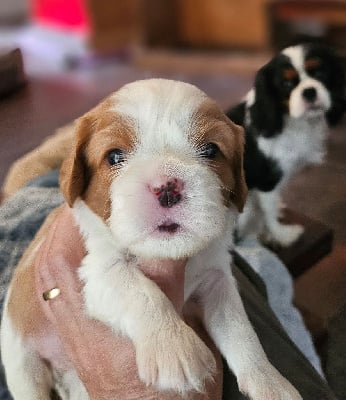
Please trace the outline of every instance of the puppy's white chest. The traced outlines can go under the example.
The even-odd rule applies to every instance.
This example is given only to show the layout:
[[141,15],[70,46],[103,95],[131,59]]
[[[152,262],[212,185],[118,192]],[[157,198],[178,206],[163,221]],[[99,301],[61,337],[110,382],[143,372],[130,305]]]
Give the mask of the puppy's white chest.
[[327,127],[324,118],[316,118],[312,120],[300,119],[293,119],[291,118],[286,120],[285,127],[282,133],[273,138],[266,138],[260,137],[258,140],[260,150],[267,156],[275,160],[280,166],[287,179],[298,170],[306,165],[311,164],[321,163],[325,154],[325,140],[327,132]]

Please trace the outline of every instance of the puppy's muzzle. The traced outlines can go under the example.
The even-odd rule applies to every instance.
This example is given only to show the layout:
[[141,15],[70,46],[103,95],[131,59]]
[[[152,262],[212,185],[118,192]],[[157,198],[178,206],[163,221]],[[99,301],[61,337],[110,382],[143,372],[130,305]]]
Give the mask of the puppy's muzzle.
[[161,206],[164,207],[170,208],[180,202],[182,198],[182,191],[184,187],[184,184],[182,180],[177,178],[172,178],[162,177],[154,182],[149,186],[150,190],[157,198]]

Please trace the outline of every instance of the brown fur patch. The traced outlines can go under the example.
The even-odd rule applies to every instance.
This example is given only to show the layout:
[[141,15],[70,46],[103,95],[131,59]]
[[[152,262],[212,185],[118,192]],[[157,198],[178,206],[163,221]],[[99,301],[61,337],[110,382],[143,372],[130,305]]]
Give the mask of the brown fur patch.
[[310,58],[312,59],[307,59],[304,64],[306,70],[315,69],[320,66],[320,60],[316,58]]
[[114,100],[110,97],[78,120],[76,132],[76,142],[74,150],[68,159],[64,161],[60,177],[60,182],[61,188],[67,202],[71,207],[77,197],[81,197],[95,213],[105,220],[109,219],[110,211],[110,186],[114,178],[117,174],[117,167],[109,165],[106,158],[109,151],[116,149],[120,149],[128,153],[132,151],[135,145],[136,139],[134,131],[129,121],[115,112],[116,106]]
[[284,78],[289,80],[296,79],[298,77],[298,73],[295,69],[291,68],[290,68],[283,70],[283,76]]
[[222,189],[225,205],[229,206],[232,202],[241,212],[245,203],[247,192],[243,167],[244,133],[243,129],[229,120],[214,102],[208,99],[202,105],[197,111],[195,116],[196,120],[191,133],[193,139],[199,148],[206,144],[213,143],[219,147],[220,153],[216,158],[209,161],[211,167],[218,175],[222,184]]

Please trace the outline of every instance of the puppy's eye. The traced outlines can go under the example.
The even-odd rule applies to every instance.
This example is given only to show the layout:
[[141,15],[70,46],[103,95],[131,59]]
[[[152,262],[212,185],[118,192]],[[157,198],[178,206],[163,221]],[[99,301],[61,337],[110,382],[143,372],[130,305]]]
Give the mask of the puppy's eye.
[[220,152],[220,150],[218,146],[214,143],[209,143],[202,147],[200,155],[203,157],[210,159],[214,159]]
[[309,69],[308,68],[307,73],[313,78],[318,79],[322,79],[326,77],[326,76],[325,72],[321,69],[311,69],[313,68]]
[[288,79],[283,80],[283,83],[282,83],[285,88],[289,89],[293,89],[295,87],[296,83],[294,80]]
[[117,165],[118,165],[124,162],[125,160],[125,153],[123,150],[119,149],[111,149],[107,154],[106,159],[110,166]]

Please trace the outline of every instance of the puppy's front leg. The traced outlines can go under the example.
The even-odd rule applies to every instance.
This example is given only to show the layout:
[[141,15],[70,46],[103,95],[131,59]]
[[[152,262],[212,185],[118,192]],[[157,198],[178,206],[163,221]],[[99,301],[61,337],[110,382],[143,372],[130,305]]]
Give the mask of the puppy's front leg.
[[302,398],[294,387],[271,365],[266,356],[257,336],[248,319],[233,277],[229,269],[221,269],[209,270],[204,283],[200,285],[198,296],[202,303],[203,307],[204,322],[207,330],[237,378],[239,389],[253,400],[301,400]]
[[139,377],[147,384],[151,384],[161,390],[174,390],[180,392],[192,390],[203,391],[205,380],[213,375],[215,371],[215,359],[210,351],[203,342],[194,332],[180,317],[169,300],[156,284],[145,276],[134,263],[127,262],[117,249],[108,227],[94,214],[86,206],[76,207],[77,220],[85,237],[88,254],[84,259],[79,271],[81,279],[85,282],[84,293],[86,308],[88,315],[105,323],[115,330],[127,336],[133,341],[136,351],[136,355]]
[[280,215],[280,197],[277,189],[270,192],[265,192],[257,191],[259,205],[264,215],[265,232],[264,232],[262,240],[268,244],[277,245],[285,247],[289,246],[293,243],[300,237],[304,230],[301,225],[287,225],[282,223],[278,220]]

